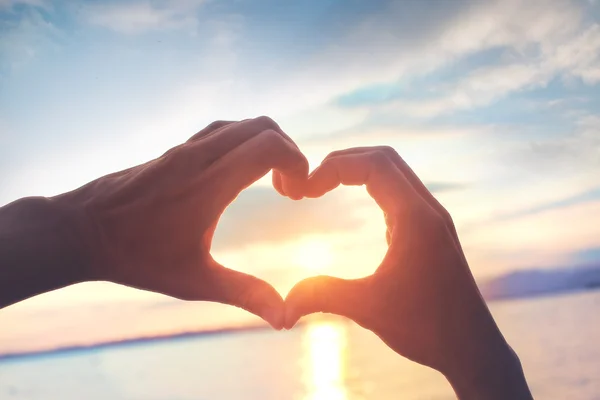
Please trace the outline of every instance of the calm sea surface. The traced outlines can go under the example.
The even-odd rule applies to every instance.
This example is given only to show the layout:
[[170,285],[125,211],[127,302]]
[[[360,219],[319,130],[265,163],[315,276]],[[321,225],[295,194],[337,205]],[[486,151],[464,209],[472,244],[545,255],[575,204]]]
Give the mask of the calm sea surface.
[[[409,362],[392,352],[372,334],[352,324],[338,321],[322,321],[287,332],[256,331],[245,333],[190,338],[136,345],[15,359],[0,362],[0,399],[33,400],[43,399],[80,400],[138,399],[167,400],[199,399],[322,400],[389,399],[453,399],[453,392],[443,378],[436,372]],[[492,303],[491,308],[503,332],[520,356],[536,399],[579,400],[600,400],[600,291]]]

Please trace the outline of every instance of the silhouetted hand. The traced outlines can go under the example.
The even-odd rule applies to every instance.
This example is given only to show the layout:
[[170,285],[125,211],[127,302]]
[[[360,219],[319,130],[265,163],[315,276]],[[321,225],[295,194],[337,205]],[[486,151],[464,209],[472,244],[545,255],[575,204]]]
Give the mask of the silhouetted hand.
[[215,122],[194,136],[187,142],[170,150],[161,157],[146,164],[100,178],[72,192],[59,196],[54,200],[78,210],[84,210],[85,220],[80,222],[89,257],[89,273],[85,280],[104,280],[166,294],[180,299],[213,301],[241,307],[263,318],[279,330],[283,323],[283,299],[271,285],[255,277],[228,269],[218,264],[210,255],[211,243],[218,220],[224,210],[241,191],[273,169],[278,171],[274,176],[274,183],[278,191],[296,199],[302,198],[294,189],[300,181],[305,181],[308,173],[308,163],[296,146],[270,118],[260,117],[240,122]]
[[436,200],[398,154],[390,147],[348,149],[331,153],[310,176],[304,195],[308,197],[319,197],[340,185],[366,185],[367,190],[384,212],[387,229],[388,251],[375,273],[362,279],[348,280],[324,276],[310,278],[300,282],[291,290],[286,299],[286,328],[291,328],[299,318],[310,313],[323,312],[338,314],[349,318],[378,335],[393,350],[410,359],[433,368],[445,374],[460,398],[485,399],[529,399],[530,395],[517,358],[503,338],[477,288],[463,253],[450,215]]

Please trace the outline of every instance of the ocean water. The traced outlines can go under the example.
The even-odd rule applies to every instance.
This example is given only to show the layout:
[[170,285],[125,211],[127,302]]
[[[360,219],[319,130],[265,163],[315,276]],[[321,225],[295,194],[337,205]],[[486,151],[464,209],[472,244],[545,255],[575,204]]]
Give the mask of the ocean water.
[[[127,346],[89,350],[7,360],[0,362],[0,399],[30,400],[53,399],[185,400],[238,399],[277,400],[434,399],[454,399],[451,388],[439,373],[405,360],[388,349],[376,336],[349,322],[334,320],[311,323],[288,332],[256,331],[215,336],[194,337]],[[595,291],[492,303],[491,308],[504,334],[520,356],[529,382],[536,399],[576,400],[600,400],[600,291]]]

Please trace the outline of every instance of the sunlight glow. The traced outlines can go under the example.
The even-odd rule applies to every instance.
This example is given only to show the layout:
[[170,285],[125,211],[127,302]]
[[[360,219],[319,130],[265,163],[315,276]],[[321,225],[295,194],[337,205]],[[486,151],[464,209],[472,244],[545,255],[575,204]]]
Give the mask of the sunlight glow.
[[346,333],[343,325],[333,322],[319,322],[307,327],[304,338],[307,350],[306,373],[305,381],[307,389],[307,396],[304,400],[347,400],[344,380],[345,376],[345,363]]
[[330,244],[320,238],[309,238],[304,240],[299,241],[294,252],[293,259],[295,264],[301,268],[313,270],[323,270],[331,266],[334,261],[334,255]]

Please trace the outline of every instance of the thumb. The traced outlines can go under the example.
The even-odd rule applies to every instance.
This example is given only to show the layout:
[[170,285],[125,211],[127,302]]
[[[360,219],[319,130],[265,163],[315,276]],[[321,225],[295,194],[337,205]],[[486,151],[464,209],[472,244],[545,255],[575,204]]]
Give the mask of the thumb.
[[283,329],[284,313],[284,303],[280,294],[268,283],[254,276],[222,267],[213,269],[211,283],[211,287],[208,300],[239,307],[260,317],[270,324],[274,328],[278,330]]
[[285,299],[285,319],[284,328],[291,329],[301,317],[310,314],[320,312],[336,314],[355,320],[362,314],[361,310],[365,307],[366,296],[365,295],[368,282],[367,278],[349,280],[328,276],[316,276],[298,282],[291,290]]

